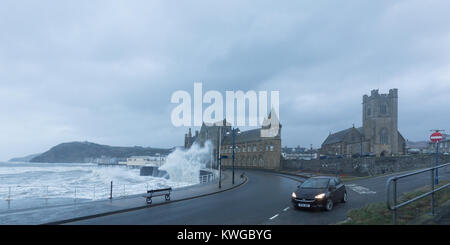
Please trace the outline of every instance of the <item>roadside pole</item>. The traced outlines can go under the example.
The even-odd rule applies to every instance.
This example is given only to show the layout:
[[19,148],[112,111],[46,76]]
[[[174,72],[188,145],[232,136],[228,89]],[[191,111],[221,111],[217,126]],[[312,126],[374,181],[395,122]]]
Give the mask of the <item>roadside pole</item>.
[[336,179],[338,176],[338,160],[336,163]]
[[[444,137],[443,136],[440,132],[445,130],[440,130],[436,129],[430,131],[436,131],[430,135],[430,141],[436,144],[436,159],[435,166],[437,167],[439,163],[438,164],[439,158],[439,142],[443,140]],[[439,183],[438,170],[436,167],[435,171],[434,180],[435,178],[434,183],[437,185]]]
[[[435,202],[434,189],[436,184],[437,186],[438,182],[438,169],[436,168],[431,171],[431,191],[434,191],[431,195],[431,213],[433,216],[435,212],[434,208]],[[436,160],[435,165],[436,167],[438,166],[439,154],[438,156],[439,146],[439,142],[443,139],[443,135],[439,132],[445,130],[441,130],[435,129],[437,130],[430,130],[435,132],[431,134],[430,139],[430,141],[436,144]]]
[[232,129],[232,185],[234,185],[235,179],[235,165],[234,167],[235,161],[235,129]]
[[[436,167],[438,166],[439,156],[439,142],[437,142],[436,145],[436,161],[435,165]],[[435,179],[435,184],[437,185],[439,184],[438,169],[439,168],[436,168]]]
[[219,128],[219,138],[218,151],[219,155],[218,153],[219,159],[218,158],[219,167],[219,188],[221,188],[221,133],[222,131],[220,127]]

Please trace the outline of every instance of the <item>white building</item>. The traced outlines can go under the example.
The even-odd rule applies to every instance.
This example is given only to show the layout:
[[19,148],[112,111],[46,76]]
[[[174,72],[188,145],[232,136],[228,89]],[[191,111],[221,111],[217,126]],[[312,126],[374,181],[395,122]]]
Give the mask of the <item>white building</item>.
[[118,164],[125,165],[131,167],[151,166],[158,166],[158,167],[164,164],[166,160],[166,156],[156,155],[154,156],[132,156],[128,158],[125,162],[122,161]]

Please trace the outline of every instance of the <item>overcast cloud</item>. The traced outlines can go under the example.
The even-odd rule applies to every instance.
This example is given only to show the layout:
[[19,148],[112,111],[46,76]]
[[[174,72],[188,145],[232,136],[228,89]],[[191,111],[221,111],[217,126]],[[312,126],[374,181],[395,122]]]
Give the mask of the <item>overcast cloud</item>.
[[203,82],[203,91],[218,90],[225,94],[225,90],[279,90],[282,131],[282,145],[319,147],[328,134],[356,125],[361,126],[362,96],[375,88],[386,94],[391,88],[399,88],[399,131],[409,140],[427,140],[431,128],[450,129],[450,2],[446,0],[434,1],[266,1],[70,1],[4,1],[0,5],[0,159],[7,160],[12,157],[42,152],[61,142],[86,140],[108,145],[167,147],[182,145],[187,127],[173,127],[170,120],[171,110],[177,105],[169,103],[172,93],[177,90],[185,90],[193,94],[193,82]]

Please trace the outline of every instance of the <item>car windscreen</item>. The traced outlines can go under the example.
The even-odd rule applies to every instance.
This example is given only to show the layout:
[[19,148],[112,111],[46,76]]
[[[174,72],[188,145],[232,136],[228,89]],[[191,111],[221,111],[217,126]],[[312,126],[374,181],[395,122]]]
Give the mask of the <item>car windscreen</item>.
[[316,179],[312,178],[307,180],[301,185],[301,188],[326,188],[328,185],[329,179],[325,178],[318,178]]

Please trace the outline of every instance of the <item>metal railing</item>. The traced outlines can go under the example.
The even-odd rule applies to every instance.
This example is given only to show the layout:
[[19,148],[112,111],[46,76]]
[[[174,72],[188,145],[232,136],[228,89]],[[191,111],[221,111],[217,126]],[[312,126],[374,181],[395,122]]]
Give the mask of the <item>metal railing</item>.
[[[67,204],[109,199],[126,198],[130,196],[139,195],[138,190],[142,190],[142,193],[152,187],[152,184],[148,183],[143,183],[136,185],[128,185],[127,184],[112,182],[104,185],[97,185],[85,186],[81,185],[73,186],[50,186],[44,185],[40,186],[24,185],[20,185],[0,186],[0,200],[5,200],[0,205],[0,210],[5,209],[29,208],[53,205]],[[209,174],[199,176],[199,183],[203,184],[212,182],[218,179],[215,173],[211,173]]]
[[[427,197],[427,196],[431,195],[431,203],[430,201],[431,209],[431,214],[434,215],[435,209],[434,211],[435,202],[434,197],[434,193],[447,187],[450,186],[450,182],[436,189],[435,188],[435,178],[436,170],[443,167],[450,166],[450,163],[446,163],[438,166],[432,167],[417,171],[405,174],[392,177],[388,179],[386,184],[387,194],[387,198],[386,202],[387,204],[387,208],[393,212],[393,224],[396,225],[397,213],[397,209],[423,198]],[[399,204],[397,204],[397,181],[404,178],[415,175],[423,173],[429,171],[431,172],[431,190],[428,192],[418,196],[414,198]],[[393,206],[391,206],[390,193],[390,187],[392,181],[393,183]]]
[[78,203],[91,201],[124,198],[135,195],[138,195],[139,190],[142,190],[142,194],[152,186],[150,183],[143,183],[136,185],[129,185],[118,183],[111,183],[106,185],[76,186],[64,186],[59,187],[55,186],[38,186],[22,185],[0,186],[0,200],[4,200],[4,203],[0,203],[0,210],[5,209],[14,209],[31,208],[52,205],[76,204]]

